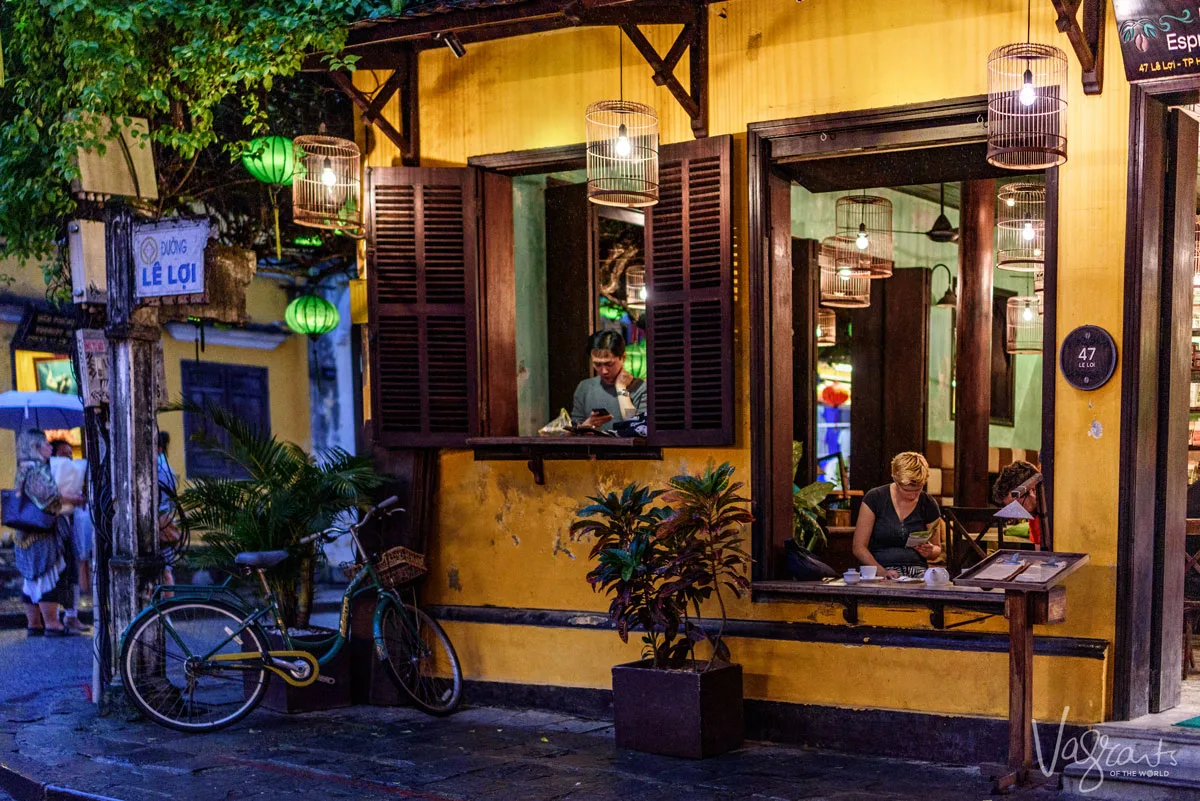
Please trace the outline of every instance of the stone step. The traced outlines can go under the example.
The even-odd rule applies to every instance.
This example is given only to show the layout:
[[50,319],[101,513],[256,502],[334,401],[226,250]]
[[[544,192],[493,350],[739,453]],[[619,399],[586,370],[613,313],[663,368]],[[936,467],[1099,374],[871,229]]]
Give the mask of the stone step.
[[1079,743],[1077,759],[1063,768],[1063,797],[1073,799],[1099,801],[1119,800],[1124,801],[1200,801],[1200,730],[1175,727],[1141,728],[1125,723],[1095,725]]

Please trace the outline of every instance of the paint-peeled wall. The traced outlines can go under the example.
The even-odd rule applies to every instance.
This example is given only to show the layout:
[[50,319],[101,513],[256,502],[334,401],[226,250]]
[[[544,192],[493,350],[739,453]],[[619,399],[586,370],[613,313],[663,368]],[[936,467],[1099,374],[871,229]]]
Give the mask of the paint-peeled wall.
[[[744,259],[747,239],[746,127],[749,123],[980,95],[986,92],[986,57],[994,47],[1026,37],[1026,4],[1015,0],[804,0],[741,0],[709,7],[710,134],[734,134],[735,250]],[[727,459],[749,481],[749,309],[744,268],[739,266],[735,326],[736,445],[723,449],[668,449],[662,462],[547,462],[545,486],[537,486],[523,463],[475,461],[468,451],[443,451],[425,589],[429,603],[577,611],[583,616],[603,614],[608,602],[586,586],[587,546],[570,542],[567,529],[586,496],[634,481],[660,483],[675,472]],[[583,140],[583,113],[588,103],[617,94],[618,58],[611,29],[575,29],[472,45],[462,60],[439,48],[420,55],[420,116],[423,166],[463,166],[471,156],[574,143]],[[748,697],[805,704],[914,710],[1000,717],[1007,709],[1005,654],[759,639],[735,641],[734,656],[745,666]],[[1060,170],[1059,337],[1083,321],[1104,326],[1121,342],[1128,93],[1115,47],[1106,53],[1106,91],[1099,97],[1083,96],[1073,58],[1069,86],[1070,161]],[[1112,640],[1114,627],[1120,377],[1086,397],[1060,382],[1057,387],[1055,517],[1057,546],[1091,554],[1091,563],[1068,580],[1068,621],[1037,633]],[[469,680],[605,688],[612,664],[638,658],[640,643],[622,644],[612,632],[576,628],[448,623]],[[1035,657],[1035,716],[1056,721],[1068,705],[1070,721],[1097,721],[1107,715],[1110,660],[1041,655]],[[655,86],[644,62],[626,57],[624,96],[659,109],[662,143],[690,139],[689,122],[666,88]],[[839,609],[826,604],[741,602],[730,606],[735,618],[845,625]],[[862,609],[862,624],[929,629],[927,610]],[[1067,47],[1047,3],[1032,19],[1032,38]],[[678,28],[663,26],[644,29],[659,53],[667,52]],[[390,166],[397,153],[379,136],[368,164]],[[959,630],[1003,631],[1003,620],[991,619]],[[936,686],[914,687],[914,676],[937,675]],[[686,58],[678,71],[687,85]]]

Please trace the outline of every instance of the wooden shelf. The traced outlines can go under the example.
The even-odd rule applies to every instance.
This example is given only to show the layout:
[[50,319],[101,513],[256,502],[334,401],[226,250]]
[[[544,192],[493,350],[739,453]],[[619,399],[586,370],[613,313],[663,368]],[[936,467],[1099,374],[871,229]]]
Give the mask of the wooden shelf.
[[538,485],[545,484],[544,460],[662,460],[661,448],[647,445],[646,439],[590,436],[536,437],[512,437],[468,438],[465,444],[474,451],[475,460],[514,460],[526,462]]

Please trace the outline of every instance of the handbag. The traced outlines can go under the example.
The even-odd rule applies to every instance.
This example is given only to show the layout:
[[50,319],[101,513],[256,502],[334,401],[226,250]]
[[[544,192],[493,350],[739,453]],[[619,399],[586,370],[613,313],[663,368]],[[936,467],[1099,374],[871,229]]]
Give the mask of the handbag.
[[33,501],[17,490],[1,490],[0,495],[0,523],[11,528],[30,533],[43,533],[53,530],[56,526],[56,517],[39,508]]
[[793,539],[789,539],[785,543],[786,567],[792,578],[798,581],[817,581],[829,577],[836,577],[837,573],[827,564],[819,559],[809,550],[800,545]]

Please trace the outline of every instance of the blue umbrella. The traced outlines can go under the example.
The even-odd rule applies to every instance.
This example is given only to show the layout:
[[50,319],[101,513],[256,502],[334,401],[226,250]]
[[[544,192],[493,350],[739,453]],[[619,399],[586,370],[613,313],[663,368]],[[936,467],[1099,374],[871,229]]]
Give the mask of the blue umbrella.
[[19,430],[31,428],[42,429],[68,429],[82,426],[84,419],[83,403],[78,396],[45,391],[25,392],[9,391],[0,394],[0,428]]

